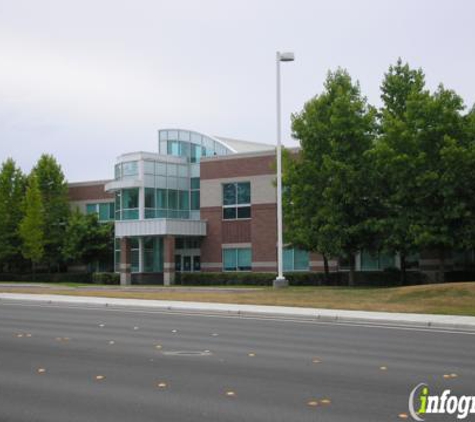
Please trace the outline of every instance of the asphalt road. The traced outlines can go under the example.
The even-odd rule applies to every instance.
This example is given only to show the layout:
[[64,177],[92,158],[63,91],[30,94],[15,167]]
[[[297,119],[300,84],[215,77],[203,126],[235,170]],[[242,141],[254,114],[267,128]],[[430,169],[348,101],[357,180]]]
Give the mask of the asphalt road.
[[[453,393],[475,395],[475,335],[435,331],[298,322],[181,315],[142,311],[39,305],[1,301],[0,306],[0,422],[59,422],[88,421],[112,422],[165,421],[195,422],[206,421],[320,421],[397,421],[408,412],[408,394],[421,381],[428,383],[432,391],[450,388]],[[426,420],[456,420],[455,416],[429,416]]]

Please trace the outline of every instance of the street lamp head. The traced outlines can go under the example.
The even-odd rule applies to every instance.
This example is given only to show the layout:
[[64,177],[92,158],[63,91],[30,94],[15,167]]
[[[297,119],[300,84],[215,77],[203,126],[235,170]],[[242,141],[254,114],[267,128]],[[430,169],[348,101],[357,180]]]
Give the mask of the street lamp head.
[[282,53],[278,53],[279,59],[279,60],[283,62],[287,62],[294,61],[295,57],[293,52],[284,52]]

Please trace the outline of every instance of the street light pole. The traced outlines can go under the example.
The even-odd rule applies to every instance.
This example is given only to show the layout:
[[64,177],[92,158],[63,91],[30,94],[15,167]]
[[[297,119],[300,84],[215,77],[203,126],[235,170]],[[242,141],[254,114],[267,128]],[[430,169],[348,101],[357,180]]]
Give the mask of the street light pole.
[[285,53],[276,52],[276,77],[277,129],[277,201],[277,253],[278,273],[277,277],[273,282],[273,288],[288,287],[288,282],[283,275],[283,244],[282,209],[282,168],[281,145],[281,87],[280,62],[288,62],[294,60],[294,54],[291,52],[283,52]]

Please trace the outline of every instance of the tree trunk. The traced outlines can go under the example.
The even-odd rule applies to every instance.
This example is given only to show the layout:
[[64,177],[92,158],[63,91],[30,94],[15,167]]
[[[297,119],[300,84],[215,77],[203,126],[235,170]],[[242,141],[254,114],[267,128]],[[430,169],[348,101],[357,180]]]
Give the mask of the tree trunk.
[[405,253],[401,253],[400,256],[400,284],[402,285],[406,285],[407,278],[406,267],[406,255]]
[[325,284],[328,285],[329,285],[329,265],[327,256],[324,254],[323,253],[324,269],[324,276]]
[[354,287],[355,285],[355,256],[352,252],[349,256],[350,265],[349,280],[349,285],[350,287]]
[[440,250],[439,255],[439,274],[438,281],[441,283],[445,282],[445,249],[443,246]]

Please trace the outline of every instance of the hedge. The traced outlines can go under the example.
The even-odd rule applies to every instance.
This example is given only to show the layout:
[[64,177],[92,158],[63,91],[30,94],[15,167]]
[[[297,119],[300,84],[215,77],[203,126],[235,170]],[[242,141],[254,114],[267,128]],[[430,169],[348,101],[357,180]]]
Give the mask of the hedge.
[[[236,286],[240,285],[249,286],[271,286],[277,274],[273,273],[241,272],[218,273],[206,272],[199,273],[183,273],[177,274],[177,284],[188,286],[211,286],[215,285]],[[308,272],[295,272],[283,274],[292,286],[347,286],[349,281],[349,272],[332,272],[328,275],[328,279],[326,282],[324,273]],[[391,271],[365,272],[355,272],[355,286],[395,286],[400,285],[400,272],[396,270]],[[426,277],[423,273],[417,272],[406,272],[406,285],[422,284],[426,281]]]
[[116,285],[120,284],[120,275],[119,273],[109,272],[97,272],[92,274],[92,282],[95,284]]
[[33,275],[32,273],[0,273],[0,281],[26,282],[57,283],[61,282],[68,283],[92,283],[92,273],[73,273],[63,272],[61,273],[37,273]]

